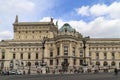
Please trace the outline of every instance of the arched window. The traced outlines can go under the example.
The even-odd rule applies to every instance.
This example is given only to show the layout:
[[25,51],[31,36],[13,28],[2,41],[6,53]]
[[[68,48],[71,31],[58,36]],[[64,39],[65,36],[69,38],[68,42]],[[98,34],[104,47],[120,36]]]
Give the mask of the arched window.
[[35,65],[36,66],[40,65],[39,64],[36,60]]
[[107,64],[109,63],[105,61],[103,64],[105,66],[109,65]]
[[96,65],[100,66],[100,62],[96,62]]
[[117,64],[114,62],[115,61],[111,62],[111,66],[115,66]]
[[28,62],[28,66],[31,66],[31,62]]
[[5,59],[5,49],[2,49],[1,51],[2,55],[2,59]]
[[5,68],[4,67],[4,63],[2,61],[1,65],[1,69]]

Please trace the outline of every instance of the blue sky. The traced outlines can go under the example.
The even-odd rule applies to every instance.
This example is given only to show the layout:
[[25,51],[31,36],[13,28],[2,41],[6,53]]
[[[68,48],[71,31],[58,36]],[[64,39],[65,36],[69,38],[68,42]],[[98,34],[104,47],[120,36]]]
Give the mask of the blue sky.
[[26,22],[32,22],[45,21],[49,21],[51,17],[54,18],[54,21],[58,20],[59,24],[59,28],[65,23],[67,22],[68,23],[79,32],[84,36],[88,36],[96,38],[120,38],[120,1],[118,0],[63,0],[65,1],[61,0],[0,0],[0,40],[3,39],[12,39],[13,37],[13,28],[12,24],[14,23],[15,17],[17,14],[19,17],[19,21],[21,22],[25,21]]

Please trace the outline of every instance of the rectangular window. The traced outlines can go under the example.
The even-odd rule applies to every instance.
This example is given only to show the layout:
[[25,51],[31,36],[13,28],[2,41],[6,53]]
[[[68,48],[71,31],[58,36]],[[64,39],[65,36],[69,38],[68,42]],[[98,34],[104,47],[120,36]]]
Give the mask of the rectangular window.
[[114,57],[114,52],[112,52],[112,56]]
[[81,48],[80,53],[80,57],[83,57],[83,50]]
[[107,59],[107,53],[105,51],[104,55],[104,59]]
[[112,54],[112,59],[115,59],[115,56],[113,51]]
[[59,65],[59,61],[60,60],[56,59],[56,65]]
[[68,55],[68,46],[64,46],[64,55]]
[[89,57],[91,57],[91,52],[89,52]]
[[53,57],[53,51],[50,51],[50,57]]
[[67,63],[68,63],[68,59],[64,59],[64,62]]
[[2,52],[2,59],[5,59],[5,52]]
[[83,60],[80,60],[79,64],[82,65],[83,65]]
[[50,65],[53,65],[53,60],[50,60]]
[[28,59],[32,58],[31,57],[30,53],[28,53]]
[[23,59],[23,53],[21,53],[21,59]]
[[13,58],[14,60],[16,56],[14,52],[13,54]]
[[73,51],[72,52],[74,57],[75,55],[75,47],[73,47]]
[[96,56],[97,61],[99,58],[99,53],[97,51]]
[[57,47],[57,55],[59,55],[59,47]]
[[36,53],[36,59],[38,59],[38,53]]
[[76,59],[73,59],[73,65],[76,65]]

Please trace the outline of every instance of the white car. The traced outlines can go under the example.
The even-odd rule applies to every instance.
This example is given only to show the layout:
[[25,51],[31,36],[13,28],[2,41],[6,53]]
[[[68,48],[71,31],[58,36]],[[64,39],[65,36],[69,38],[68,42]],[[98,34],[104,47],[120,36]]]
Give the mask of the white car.
[[11,75],[15,75],[16,74],[16,70],[10,70],[9,73]]
[[17,75],[22,75],[23,73],[21,70],[17,70]]

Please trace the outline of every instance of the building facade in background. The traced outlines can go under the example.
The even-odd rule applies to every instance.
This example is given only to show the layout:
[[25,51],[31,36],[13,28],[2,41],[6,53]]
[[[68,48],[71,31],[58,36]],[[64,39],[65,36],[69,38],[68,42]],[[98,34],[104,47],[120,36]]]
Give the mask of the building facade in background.
[[78,32],[72,27],[67,23],[66,23],[59,29],[58,30],[58,25],[53,23],[53,19],[52,18],[50,22],[20,22],[19,23],[17,15],[15,21],[13,25],[14,33],[14,38],[10,40],[1,40],[0,45],[0,69],[7,69],[5,70],[21,68],[21,69],[25,69],[27,70],[30,66],[31,70],[36,68],[39,67],[42,60],[43,59],[42,56],[43,51],[42,46],[42,42],[44,39],[45,38],[44,60],[44,63],[45,61],[47,65],[46,65],[49,69],[50,70],[58,70],[62,69],[61,63],[65,61],[65,62],[69,63],[68,68],[68,70],[72,70],[81,68],[82,66],[83,68],[83,62],[85,61],[89,68],[90,67],[97,66],[100,68],[108,67],[109,68],[113,68],[115,67],[120,68],[120,38],[90,38],[86,41],[85,45],[85,49],[84,47],[83,40],[84,38],[82,34]]

